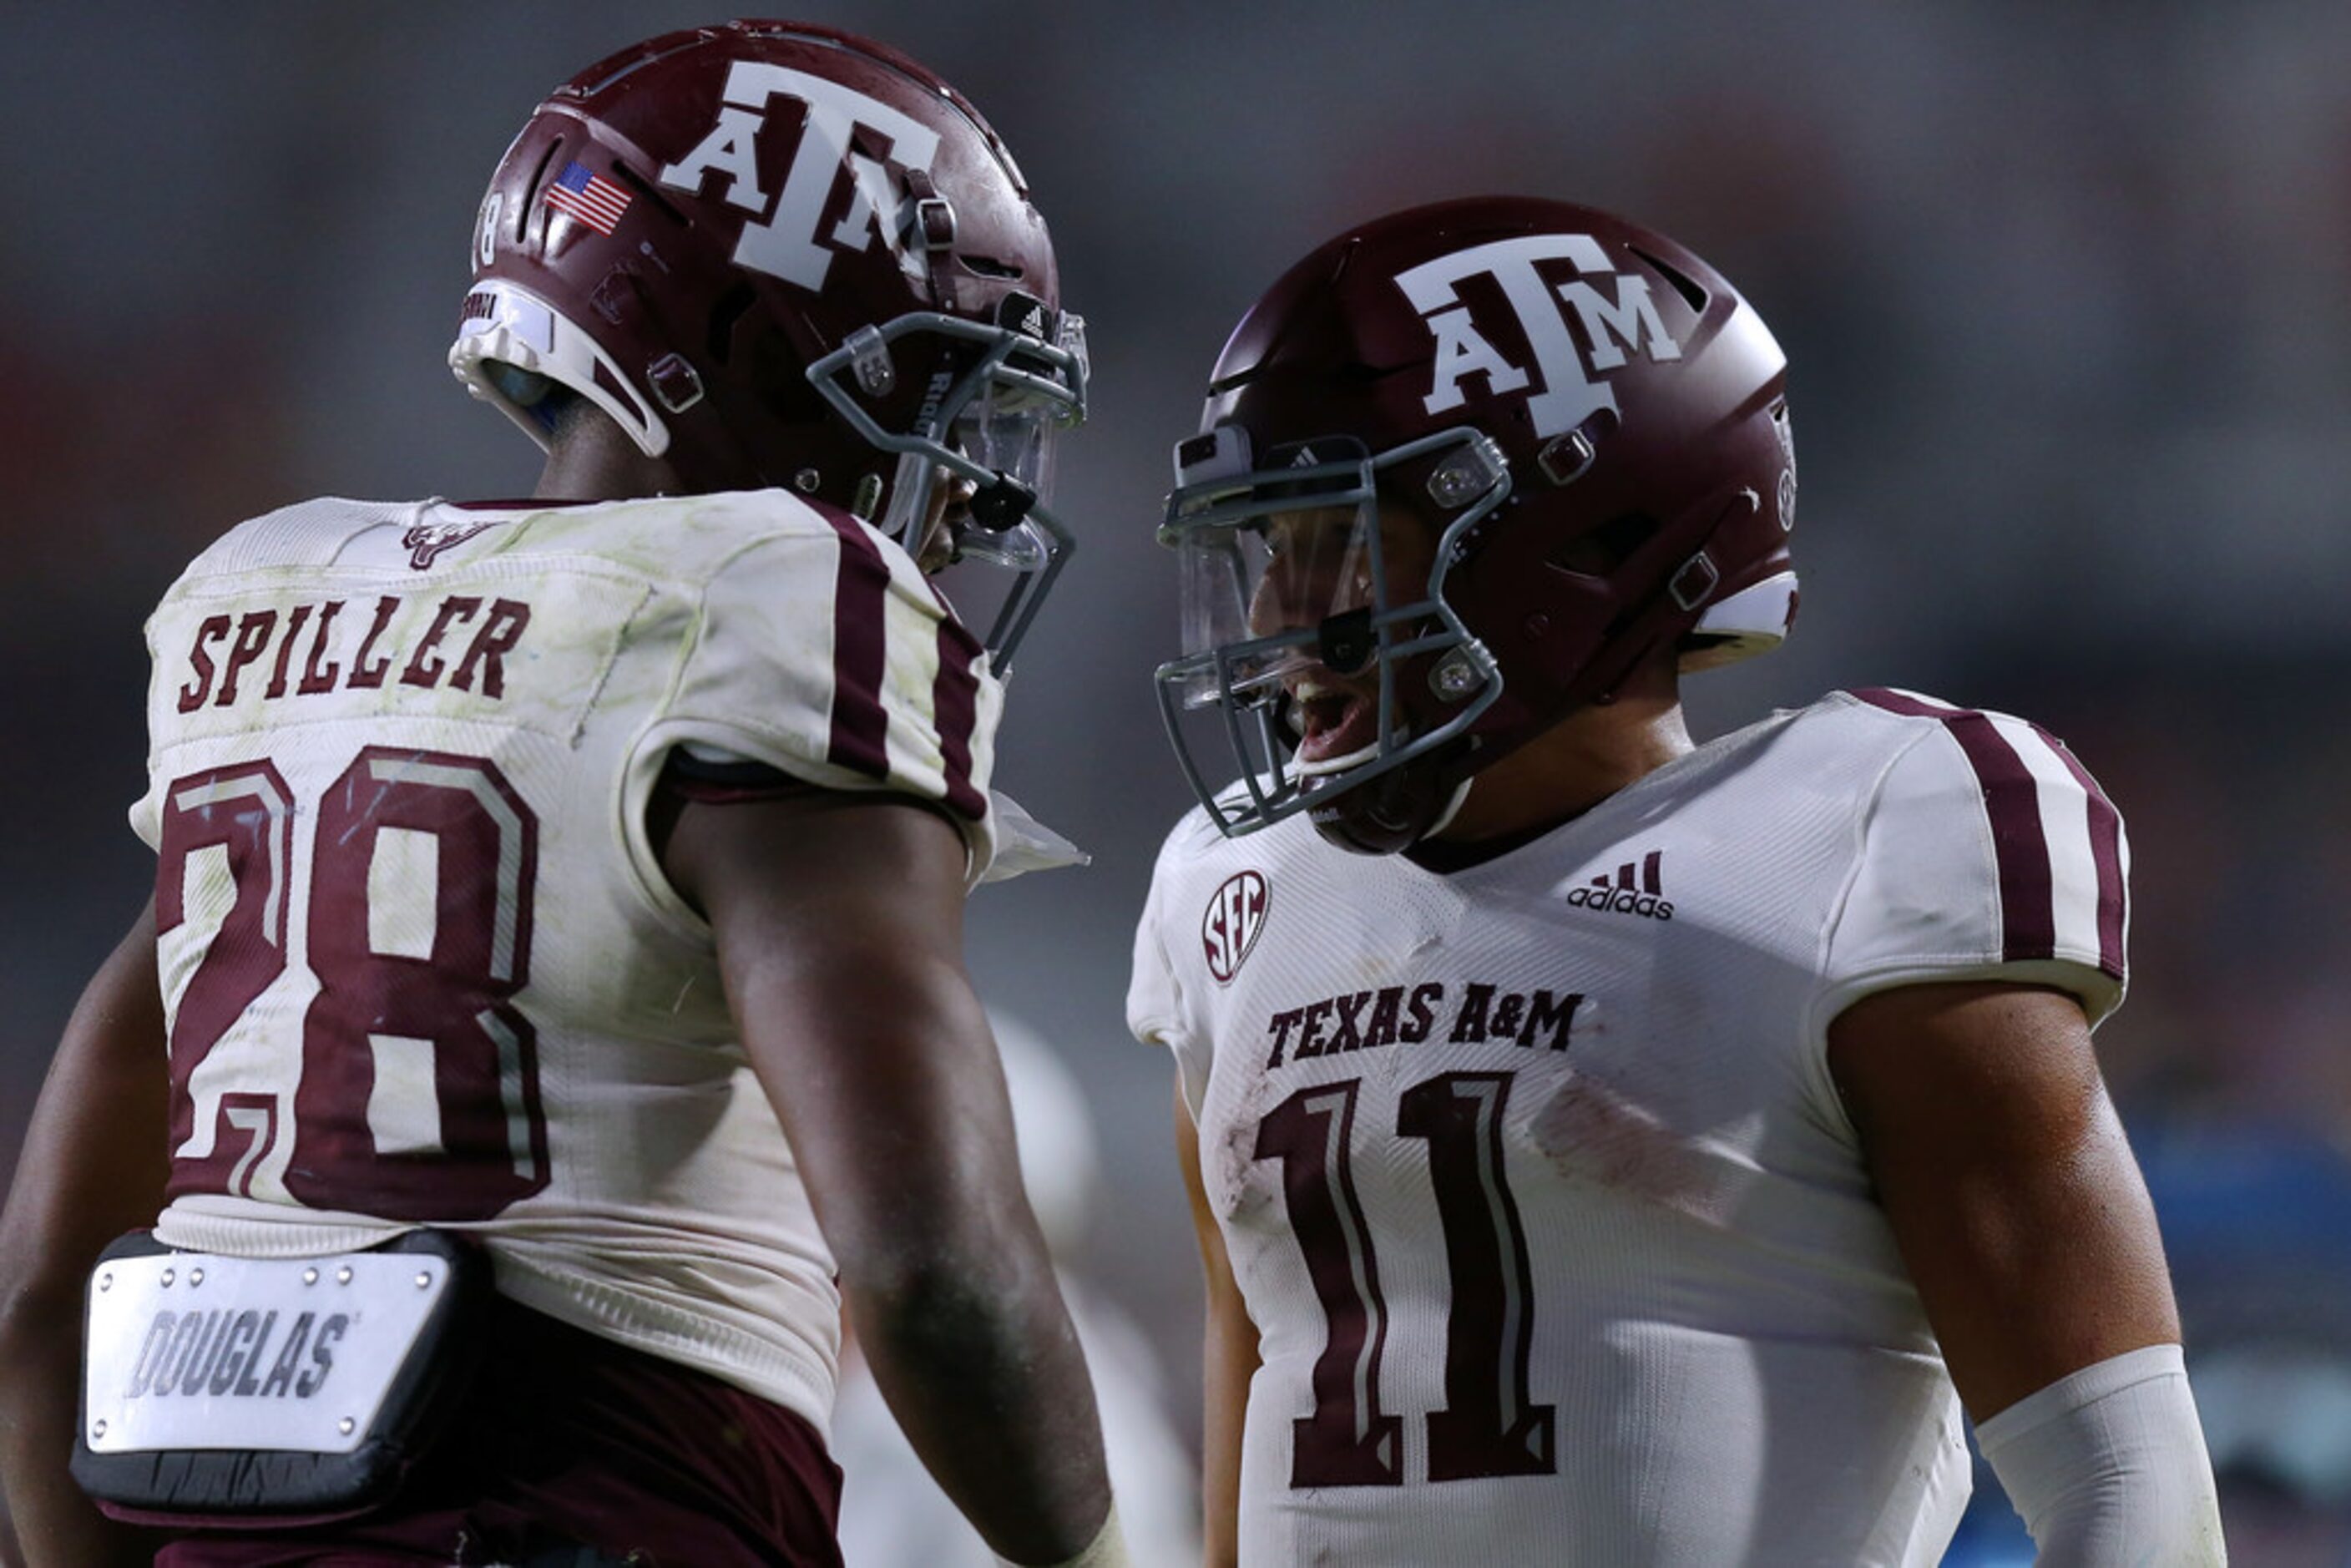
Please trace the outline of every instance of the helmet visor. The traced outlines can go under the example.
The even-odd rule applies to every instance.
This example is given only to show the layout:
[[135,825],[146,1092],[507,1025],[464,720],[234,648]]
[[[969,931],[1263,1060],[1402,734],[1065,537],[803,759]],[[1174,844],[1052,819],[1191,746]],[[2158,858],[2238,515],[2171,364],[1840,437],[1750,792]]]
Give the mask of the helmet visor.
[[1425,521],[1406,507],[1382,506],[1374,483],[1374,465],[1352,441],[1330,440],[1274,449],[1254,470],[1180,485],[1171,497],[1159,537],[1177,552],[1183,665],[1196,672],[1183,686],[1184,706],[1270,700],[1277,687],[1312,679],[1315,673],[1357,677],[1386,660],[1449,641],[1434,590],[1435,538]]
[[[996,595],[956,596],[966,613],[972,599],[994,597],[996,605],[984,643],[1001,674],[1061,566],[1073,539],[1048,503],[1059,433],[1085,418],[1088,362],[1082,319],[1017,296],[1007,301],[1001,325],[936,313],[914,313],[858,331],[809,367],[808,377],[836,411],[871,444],[899,458],[883,515],[872,520],[926,566],[969,560],[1011,572]],[[914,336],[947,340],[961,368],[938,379],[909,429],[885,430],[864,406],[862,396],[886,394],[897,382],[890,346]]]
[[[1241,432],[1224,426],[1178,446],[1179,484],[1170,497],[1158,538],[1177,553],[1182,653],[1157,672],[1164,716],[1188,778],[1225,832],[1247,832],[1452,741],[1499,691],[1489,663],[1444,601],[1442,563],[1458,531],[1500,502],[1503,470],[1477,458],[1484,484],[1463,494],[1444,534],[1418,508],[1380,495],[1374,476],[1401,460],[1472,448],[1476,436],[1467,430],[1372,456],[1356,442],[1339,437],[1273,448],[1255,459]],[[1245,799],[1226,798],[1205,760],[1220,743],[1237,761]]]
[[[1251,702],[1271,695],[1266,688],[1322,664],[1340,675],[1359,674],[1374,653],[1373,630],[1388,608],[1386,546],[1369,502],[1352,505],[1284,507],[1230,525],[1186,528],[1177,543],[1182,649],[1186,656],[1232,652],[1222,677],[1197,681],[1185,695],[1187,707],[1233,697]],[[1401,597],[1417,603],[1420,584],[1405,583]]]
[[1083,421],[1086,356],[1083,319],[1066,312],[1061,319],[1057,343],[1050,348],[1016,334],[1006,340],[1001,356],[990,352],[983,361],[984,382],[952,416],[950,444],[987,474],[1011,478],[1041,498],[1050,497],[1058,433]]
[[[949,415],[946,446],[961,462],[946,469],[946,481],[979,504],[952,507],[953,556],[1024,570],[1037,570],[1055,553],[1055,538],[1032,514],[1050,503],[1060,434],[1083,420],[1083,322],[1073,316],[1064,318],[1064,357],[1050,361],[1017,336],[1000,357],[991,353],[983,362],[970,392]],[[995,492],[995,504],[980,498]]]

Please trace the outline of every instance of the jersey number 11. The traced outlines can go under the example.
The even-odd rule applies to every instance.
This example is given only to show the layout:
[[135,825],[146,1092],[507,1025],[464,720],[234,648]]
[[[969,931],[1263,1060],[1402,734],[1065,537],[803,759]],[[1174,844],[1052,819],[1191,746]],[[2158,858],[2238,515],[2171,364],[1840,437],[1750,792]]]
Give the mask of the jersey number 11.
[[[1426,1143],[1450,1284],[1444,1376],[1447,1407],[1426,1416],[1429,1480],[1552,1473],[1554,1469],[1554,1406],[1530,1404],[1528,1380],[1533,1326],[1531,1269],[1523,1228],[1504,1176],[1500,1127],[1512,1074],[1449,1071],[1412,1086],[1399,1097],[1396,1133]],[[1311,1369],[1314,1414],[1293,1422],[1292,1487],[1401,1484],[1400,1416],[1381,1409],[1378,1375],[1388,1326],[1370,1233],[1352,1177],[1351,1149],[1360,1080],[1349,1079],[1300,1090],[1261,1119],[1253,1156],[1280,1161],[1288,1213],[1328,1326],[1325,1347]]]

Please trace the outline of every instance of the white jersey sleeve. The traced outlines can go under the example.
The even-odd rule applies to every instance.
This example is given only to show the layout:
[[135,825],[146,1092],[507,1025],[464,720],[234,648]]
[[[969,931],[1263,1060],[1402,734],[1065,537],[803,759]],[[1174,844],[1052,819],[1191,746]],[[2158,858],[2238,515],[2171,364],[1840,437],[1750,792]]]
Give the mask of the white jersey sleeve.
[[706,580],[671,689],[661,698],[632,757],[623,813],[632,859],[649,891],[666,892],[653,850],[643,832],[645,802],[671,748],[688,743],[765,764],[824,789],[897,791],[940,806],[967,836],[970,883],[981,881],[994,854],[995,825],[987,787],[1001,696],[978,643],[947,611],[910,559],[852,520],[829,515],[832,528],[768,531]]
[[1196,1116],[1213,1053],[1213,1043],[1197,1039],[1188,1025],[1182,982],[1168,946],[1170,925],[1164,906],[1170,895],[1168,883],[1190,853],[1188,846],[1203,831],[1214,836],[1203,813],[1196,811],[1184,818],[1164,844],[1136,932],[1126,1010],[1128,1029],[1138,1041],[1169,1049],[1181,1073],[1187,1104]]
[[2049,985],[2074,994],[2094,1024],[2120,1004],[2126,983],[2128,849],[2121,818],[2098,785],[2062,743],[2024,719],[1959,708],[1904,691],[1873,690],[1852,694],[1872,706],[1921,720],[1916,737],[1890,760],[1860,819],[1860,849],[1849,883],[1827,931],[1823,1020],[1865,994],[1907,983],[1993,978]]

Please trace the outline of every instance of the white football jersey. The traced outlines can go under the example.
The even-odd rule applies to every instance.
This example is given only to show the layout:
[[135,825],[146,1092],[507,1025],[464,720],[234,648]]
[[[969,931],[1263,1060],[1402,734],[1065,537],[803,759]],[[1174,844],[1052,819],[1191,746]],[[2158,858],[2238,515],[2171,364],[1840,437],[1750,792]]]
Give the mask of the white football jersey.
[[939,803],[965,830],[975,880],[988,867],[997,831],[987,787],[1001,694],[980,650],[897,545],[852,519],[774,491],[584,505],[309,502],[244,524],[196,559],[151,618],[150,787],[131,817],[158,855],[159,964],[171,1025],[172,1195],[156,1231],[170,1245],[256,1256],[308,1255],[364,1246],[423,1223],[475,1232],[487,1242],[502,1292],[570,1323],[717,1375],[824,1424],[831,1399],[840,1315],[831,1262],[774,1113],[735,1037],[707,925],[668,886],[643,825],[666,754],[686,743],[836,789],[895,790]]
[[1302,816],[1228,841],[1196,810],[1166,841],[1137,940],[1130,1027],[1173,1050],[1197,1126],[1204,1185],[1263,1350],[1248,1404],[1239,1508],[1245,1563],[1928,1564],[1939,1559],[1970,1490],[1961,1410],[1825,1065],[1826,1026],[1857,997],[1902,983],[1991,977],[2063,987],[2097,1020],[2123,992],[2126,850],[2116,813],[2064,747],[2025,722],[1878,690],[1839,694],[1698,747],[1534,841],[1451,874],[1328,847]]

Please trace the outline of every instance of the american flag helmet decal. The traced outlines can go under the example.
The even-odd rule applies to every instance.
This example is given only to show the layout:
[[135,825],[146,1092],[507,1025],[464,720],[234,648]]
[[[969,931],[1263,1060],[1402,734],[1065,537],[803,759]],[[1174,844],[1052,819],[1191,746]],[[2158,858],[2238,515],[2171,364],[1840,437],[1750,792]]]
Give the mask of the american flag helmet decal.
[[605,236],[611,235],[632,201],[632,193],[617,183],[596,174],[576,160],[569,162],[545,192],[544,204],[585,224]]

